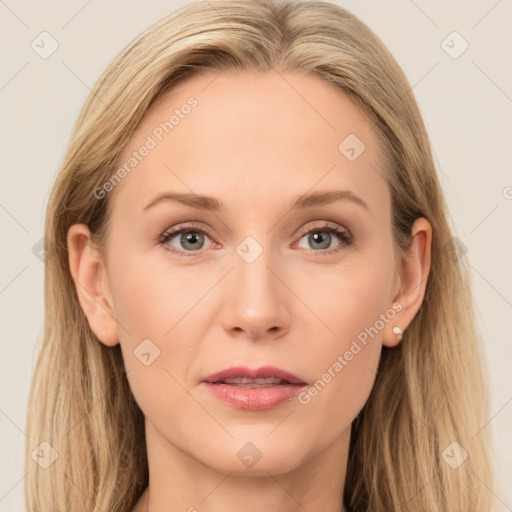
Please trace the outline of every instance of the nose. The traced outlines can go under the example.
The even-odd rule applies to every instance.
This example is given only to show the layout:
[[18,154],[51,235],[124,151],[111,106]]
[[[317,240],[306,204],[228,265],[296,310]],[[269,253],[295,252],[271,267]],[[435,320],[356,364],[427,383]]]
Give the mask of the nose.
[[224,303],[223,322],[225,330],[232,335],[243,336],[253,339],[274,339],[282,336],[289,331],[291,317],[289,308],[290,292],[282,281],[286,281],[275,261],[271,262],[265,251],[254,261],[249,263],[237,255],[234,256],[234,269],[230,274],[226,292],[227,299]]

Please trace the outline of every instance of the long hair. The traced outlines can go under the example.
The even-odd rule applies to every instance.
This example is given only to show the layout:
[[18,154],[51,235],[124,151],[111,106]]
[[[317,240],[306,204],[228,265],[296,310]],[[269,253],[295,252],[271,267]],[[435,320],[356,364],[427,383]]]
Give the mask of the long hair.
[[[87,223],[100,247],[104,241],[109,219],[109,196],[98,200],[93,193],[113,175],[117,158],[150,106],[177,83],[205,71],[246,70],[311,73],[332,84],[351,99],[372,122],[386,158],[386,177],[392,196],[392,228],[394,243],[400,252],[409,247],[413,220],[423,216],[431,223],[433,232],[431,267],[423,303],[397,348],[383,348],[374,388],[352,427],[344,499],[345,508],[352,512],[388,512],[392,510],[484,512],[490,510],[492,479],[488,453],[487,396],[479,335],[476,331],[467,261],[457,249],[422,118],[407,79],[389,51],[368,27],[343,8],[323,1],[213,0],[189,4],[152,26],[122,51],[98,80],[78,117],[48,204],[45,228],[45,318],[42,344],[32,383],[29,404],[25,491],[28,512],[130,511],[149,482],[143,415],[129,388],[119,344],[108,348],[95,337],[80,306],[68,264],[67,231],[73,223]],[[37,446],[47,464],[38,464],[33,453]]]

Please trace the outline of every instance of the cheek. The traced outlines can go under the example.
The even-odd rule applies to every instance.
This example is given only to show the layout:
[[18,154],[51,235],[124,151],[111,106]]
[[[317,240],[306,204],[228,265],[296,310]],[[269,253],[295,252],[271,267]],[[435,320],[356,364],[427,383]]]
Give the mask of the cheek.
[[[331,340],[326,344],[335,349],[339,350],[346,346],[364,330],[373,326],[391,305],[391,288],[393,273],[392,261],[376,261],[372,258],[361,259],[357,264],[348,262],[340,267],[321,272],[303,272],[297,283],[298,296],[306,298],[308,307],[312,312],[323,324],[323,339]],[[382,322],[378,322],[379,330],[382,330]]]
[[382,329],[386,323],[391,322],[395,312],[391,307],[389,290],[391,286],[392,266],[391,262],[375,261],[371,263],[367,260],[363,263],[337,270],[331,275],[315,275],[314,279],[302,280],[303,293],[315,284],[315,293],[309,295],[311,308],[324,323],[323,334],[308,357],[316,373],[314,383],[299,398],[299,403],[317,410],[336,414],[337,421],[327,423],[336,431],[347,427],[363,407],[372,389],[376,374],[382,346]]
[[149,259],[146,263],[142,257],[133,262],[125,258],[122,265],[116,268],[113,274],[112,293],[114,297],[116,318],[125,329],[118,329],[121,342],[128,343],[136,343],[145,338],[150,338],[165,343],[170,337],[169,333],[174,331],[187,314],[191,312],[211,285],[210,280],[200,278],[190,270],[183,271],[161,262],[155,264]]
[[177,411],[190,405],[190,397],[181,385],[186,381],[186,370],[194,359],[199,345],[195,341],[201,338],[203,326],[201,322],[204,304],[201,299],[218,279],[213,275],[201,277],[192,268],[176,269],[161,261],[144,260],[142,256],[138,258],[124,258],[109,274],[121,349],[131,389],[140,407],[147,416],[152,417],[160,411]]

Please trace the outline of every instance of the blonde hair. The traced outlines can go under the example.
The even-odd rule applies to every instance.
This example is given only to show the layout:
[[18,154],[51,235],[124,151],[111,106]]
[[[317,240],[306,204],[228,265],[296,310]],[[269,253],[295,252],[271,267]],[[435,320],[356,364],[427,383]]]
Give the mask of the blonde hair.
[[[275,3],[270,0],[214,0],[190,4],[154,25],[122,51],[97,82],[79,116],[49,201],[46,218],[45,309],[44,335],[32,385],[29,404],[25,491],[28,511],[130,511],[149,482],[143,415],[134,399],[127,380],[119,345],[108,348],[95,337],[79,304],[68,264],[67,232],[72,223],[87,223],[100,245],[105,240],[109,217],[109,196],[97,201],[93,192],[113,175],[116,159],[150,106],[177,83],[204,71],[246,70],[311,73],[329,82],[351,98],[373,122],[387,160],[387,178],[392,196],[392,225],[395,244],[402,251],[409,245],[412,222],[420,216],[429,220],[433,228],[432,261],[423,304],[396,348],[384,348],[373,392],[353,424],[344,496],[346,510],[379,512],[408,509],[420,511],[489,511],[491,476],[488,452],[487,396],[474,318],[467,262],[454,252],[453,238],[423,121],[407,80],[391,54],[367,26],[345,10],[331,3],[316,1]],[[58,459],[46,470],[32,460],[31,453],[41,442],[47,442],[58,452]],[[470,456],[458,469],[450,466],[442,456],[443,450],[456,441]]]

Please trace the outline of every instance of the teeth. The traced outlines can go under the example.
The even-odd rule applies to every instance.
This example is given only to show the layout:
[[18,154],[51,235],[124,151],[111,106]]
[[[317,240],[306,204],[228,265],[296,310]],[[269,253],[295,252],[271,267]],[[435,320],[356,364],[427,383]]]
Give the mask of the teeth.
[[233,384],[252,385],[256,385],[255,387],[259,386],[270,385],[277,385],[283,383],[282,379],[276,378],[256,378],[256,379],[237,377],[239,378],[229,378],[222,381],[226,384]]

